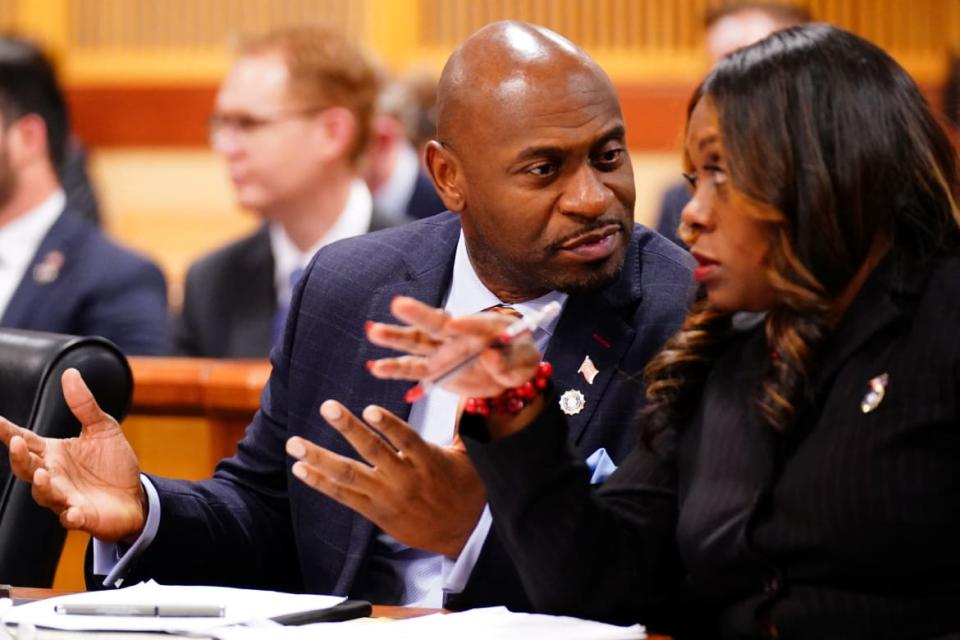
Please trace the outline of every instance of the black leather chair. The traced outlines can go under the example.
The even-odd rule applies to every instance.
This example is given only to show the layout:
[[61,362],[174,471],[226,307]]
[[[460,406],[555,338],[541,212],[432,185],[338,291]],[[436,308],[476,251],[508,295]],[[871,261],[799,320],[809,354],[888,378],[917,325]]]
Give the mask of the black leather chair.
[[[78,435],[80,426],[65,403],[61,386],[61,375],[68,368],[77,368],[102,408],[119,421],[125,417],[131,405],[133,382],[131,370],[125,357],[115,345],[104,339],[0,328],[0,414],[9,420],[44,437],[68,438]],[[66,533],[53,513],[36,505],[32,498],[29,485],[15,478],[10,472],[7,450],[0,444],[0,582],[21,586],[51,587]]]

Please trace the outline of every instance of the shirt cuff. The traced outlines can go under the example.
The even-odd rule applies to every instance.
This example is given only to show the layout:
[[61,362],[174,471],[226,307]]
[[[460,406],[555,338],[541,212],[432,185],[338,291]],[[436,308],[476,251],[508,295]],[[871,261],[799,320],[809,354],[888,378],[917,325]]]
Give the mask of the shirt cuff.
[[121,552],[119,543],[108,543],[94,537],[93,542],[93,571],[95,575],[107,575],[103,582],[104,586],[121,586],[124,579],[124,575],[133,561],[141,555],[156,537],[160,521],[160,503],[158,494],[154,486],[147,476],[141,473],[140,478],[141,484],[147,494],[148,512],[143,531],[137,539],[125,552]]
[[485,505],[484,509],[478,521],[467,542],[455,562],[444,555],[442,565],[443,593],[460,593],[464,590],[481,552],[492,523],[492,517],[489,505]]

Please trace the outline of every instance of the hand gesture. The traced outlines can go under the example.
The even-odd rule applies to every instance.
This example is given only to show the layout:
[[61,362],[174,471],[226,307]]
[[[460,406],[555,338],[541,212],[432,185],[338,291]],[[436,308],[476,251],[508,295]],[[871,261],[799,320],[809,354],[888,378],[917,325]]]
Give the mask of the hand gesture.
[[[391,301],[391,310],[394,316],[409,326],[402,326],[370,322],[367,327],[368,339],[375,344],[403,352],[409,355],[372,361],[369,366],[372,375],[384,379],[421,380],[445,372],[467,355],[483,349],[499,336],[511,322],[511,318],[492,312],[454,318],[444,312],[411,298],[400,296]],[[469,397],[491,397],[531,380],[541,357],[530,335],[523,335],[505,347],[485,349],[475,361],[442,385],[452,392]]]
[[287,452],[299,461],[293,465],[293,473],[309,486],[358,512],[397,540],[409,546],[456,558],[466,543],[477,522],[485,502],[485,490],[458,438],[451,446],[442,447],[427,443],[404,421],[382,408],[371,405],[364,410],[363,419],[385,436],[389,443],[354,416],[340,403],[329,399],[321,407],[321,415],[346,438],[367,463],[341,456],[299,437],[294,437],[287,441]]
[[71,411],[81,424],[81,432],[78,437],[66,439],[43,438],[0,417],[0,440],[9,448],[11,470],[18,478],[32,484],[32,495],[36,502],[56,513],[65,528],[82,530],[102,540],[111,541],[135,538],[142,529],[145,520],[146,504],[139,478],[138,461],[116,420],[102,411],[77,370],[70,369],[63,373],[62,386],[65,399]]

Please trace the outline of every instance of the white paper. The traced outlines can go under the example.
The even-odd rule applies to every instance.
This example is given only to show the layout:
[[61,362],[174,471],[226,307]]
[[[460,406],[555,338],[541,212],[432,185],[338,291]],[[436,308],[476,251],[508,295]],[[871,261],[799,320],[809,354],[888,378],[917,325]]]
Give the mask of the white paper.
[[[342,597],[205,586],[164,586],[151,581],[122,589],[80,593],[46,599],[13,607],[3,620],[8,624],[30,623],[37,627],[74,631],[144,631],[176,633],[181,632],[199,632],[220,626],[265,620],[278,615],[330,607],[344,601]],[[225,615],[221,617],[188,618],[172,617],[68,615],[55,612],[54,607],[62,603],[119,604],[175,604],[182,603],[225,606]]]
[[[273,640],[405,640],[526,640],[548,638],[552,640],[641,640],[647,637],[642,625],[624,627],[569,617],[514,613],[501,606],[449,614],[438,614],[396,621],[362,620],[332,624],[328,623],[293,627],[271,628],[268,636]],[[232,627],[215,630],[215,636],[220,640],[259,640],[266,637],[263,629]]]

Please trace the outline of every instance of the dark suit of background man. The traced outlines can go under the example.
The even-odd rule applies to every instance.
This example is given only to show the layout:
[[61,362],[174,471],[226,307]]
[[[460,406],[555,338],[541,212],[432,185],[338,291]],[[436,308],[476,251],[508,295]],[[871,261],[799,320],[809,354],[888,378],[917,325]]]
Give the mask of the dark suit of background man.
[[365,165],[364,176],[373,194],[375,206],[386,215],[398,218],[405,216],[421,219],[446,210],[422,161],[424,144],[435,136],[436,77],[432,74],[413,71],[400,78],[388,81],[378,97],[368,157]]
[[[465,606],[500,603],[527,607],[527,599],[486,512],[483,487],[454,432],[459,397],[438,390],[411,408],[402,401],[409,383],[373,378],[364,364],[388,354],[366,340],[365,320],[390,321],[390,302],[398,295],[412,296],[458,315],[504,302],[525,313],[556,300],[564,305],[560,317],[535,335],[555,369],[555,386],[584,396],[572,417],[571,441],[602,478],[633,444],[643,389],[635,376],[683,317],[691,283],[689,256],[657,234],[633,224],[634,181],[619,104],[609,79],[589,57],[559,35],[529,24],[506,22],[484,27],[452,55],[439,84],[439,142],[431,142],[426,155],[433,180],[451,212],[321,248],[295,291],[283,341],[273,353],[274,368],[259,410],[234,456],[220,463],[212,479],[200,482],[141,477],[121,430],[89,405],[78,414],[85,432],[68,447],[55,439],[45,442],[43,465],[75,480],[66,493],[52,494],[44,474],[30,475],[39,460],[27,454],[15,428],[0,421],[0,440],[10,442],[12,469],[35,484],[36,495],[68,525],[96,535],[93,572],[131,581],[152,577],[164,582],[243,585],[350,595],[384,603]],[[368,466],[319,412],[334,423],[331,407],[371,417],[371,402],[400,416],[386,419],[405,434],[390,464]],[[95,446],[101,466],[85,472],[100,477],[96,485],[85,484],[74,466]],[[87,397],[78,375],[66,374],[63,389],[74,407]],[[341,482],[333,500],[319,490],[328,475]],[[293,475],[294,456],[310,471],[304,481]],[[115,539],[133,544],[117,562]]]
[[170,349],[165,281],[157,266],[109,241],[94,224],[68,205],[59,177],[68,143],[68,116],[64,99],[49,61],[32,43],[5,37],[0,40],[0,326],[83,335],[101,335],[113,341],[128,354],[166,354]]
[[363,51],[338,31],[324,28],[305,27],[279,30],[244,42],[217,96],[211,131],[212,146],[225,160],[239,205],[261,216],[266,223],[253,234],[210,253],[193,264],[187,273],[183,310],[175,324],[176,351],[183,355],[211,357],[266,357],[282,329],[294,282],[317,249],[334,241],[409,220],[403,215],[391,219],[374,209],[370,193],[358,172],[370,135],[370,123],[379,86],[376,72]]

